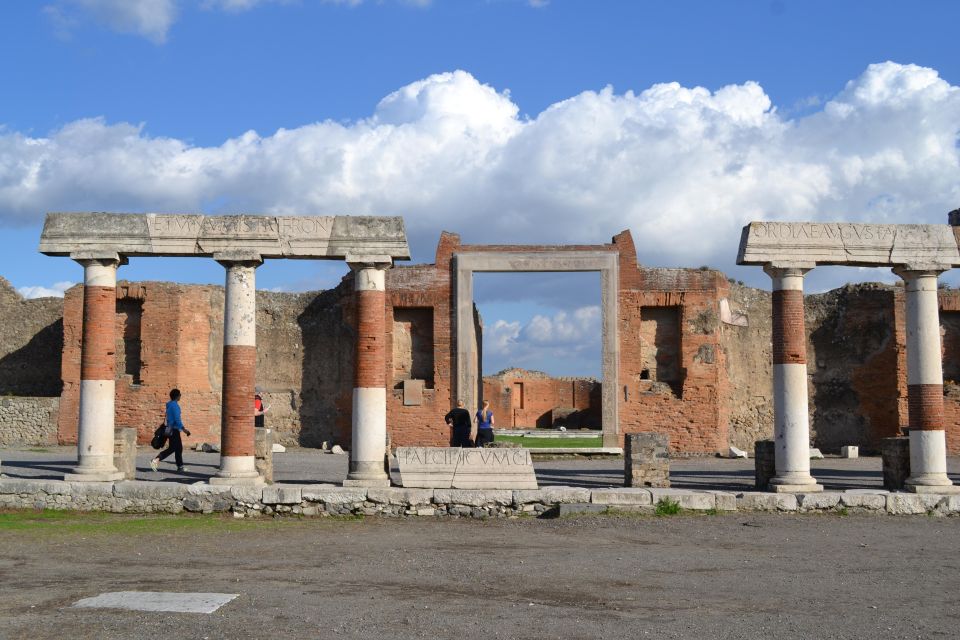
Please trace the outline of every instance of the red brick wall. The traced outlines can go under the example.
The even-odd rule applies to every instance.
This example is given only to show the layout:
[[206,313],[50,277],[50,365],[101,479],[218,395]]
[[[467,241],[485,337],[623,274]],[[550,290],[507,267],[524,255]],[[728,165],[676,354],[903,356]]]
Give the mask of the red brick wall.
[[[500,374],[483,377],[484,399],[490,402],[497,428],[548,428],[553,426],[555,409],[574,409],[588,413],[585,420],[590,427],[599,429],[601,422],[600,416],[601,404],[600,383],[590,379],[552,378],[540,372],[512,369]],[[519,385],[523,392],[523,402],[521,407],[517,391]]]

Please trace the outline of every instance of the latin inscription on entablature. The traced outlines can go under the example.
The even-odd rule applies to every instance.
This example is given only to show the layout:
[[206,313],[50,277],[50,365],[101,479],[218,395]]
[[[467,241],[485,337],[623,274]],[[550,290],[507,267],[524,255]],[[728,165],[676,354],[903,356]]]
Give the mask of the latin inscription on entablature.
[[875,224],[792,222],[753,222],[743,228],[737,264],[831,264],[865,266],[918,266],[947,268],[960,263],[960,256],[952,228],[947,225],[929,225],[909,224],[897,225]]
[[191,214],[52,213],[47,215],[40,243],[40,251],[52,255],[111,253],[127,256],[210,256],[227,253],[246,253],[264,258],[345,258],[349,256],[387,256],[399,259],[409,259],[409,250],[402,218],[366,216],[274,216],[252,215],[210,216]]
[[515,489],[538,488],[530,454],[526,449],[503,449],[485,448],[479,449],[412,447],[399,447],[397,453],[401,482],[404,487],[476,489]]

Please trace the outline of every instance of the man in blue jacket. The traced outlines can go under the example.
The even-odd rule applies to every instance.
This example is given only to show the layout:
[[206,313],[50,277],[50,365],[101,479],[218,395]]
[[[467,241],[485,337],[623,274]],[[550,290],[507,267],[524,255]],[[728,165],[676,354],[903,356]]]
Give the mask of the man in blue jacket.
[[166,431],[169,441],[167,448],[151,461],[150,465],[153,471],[157,471],[159,462],[174,453],[178,472],[182,472],[185,470],[182,457],[183,447],[181,437],[181,432],[190,437],[190,432],[185,427],[181,418],[181,411],[178,402],[181,396],[180,390],[175,388],[170,391],[170,401],[166,403],[166,415],[165,419]]

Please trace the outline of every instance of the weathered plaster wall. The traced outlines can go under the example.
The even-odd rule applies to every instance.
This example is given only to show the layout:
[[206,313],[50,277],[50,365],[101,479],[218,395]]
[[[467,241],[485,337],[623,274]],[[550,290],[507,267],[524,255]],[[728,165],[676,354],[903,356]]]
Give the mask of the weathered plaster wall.
[[61,389],[59,363],[63,343],[62,300],[58,298],[44,298],[25,300],[6,279],[0,277],[0,396],[36,396],[59,397]]

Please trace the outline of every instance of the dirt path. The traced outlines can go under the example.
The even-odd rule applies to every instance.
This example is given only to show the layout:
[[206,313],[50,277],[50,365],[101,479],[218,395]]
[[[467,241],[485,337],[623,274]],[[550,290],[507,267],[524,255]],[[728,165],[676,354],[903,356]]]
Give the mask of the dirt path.
[[[960,630],[960,519],[758,515],[596,518],[483,522],[416,520],[238,522],[206,518],[133,518],[93,515],[71,516],[37,527],[18,519],[0,526],[0,638],[589,638],[950,638]],[[222,592],[241,595],[214,614],[163,614],[67,608],[76,600],[104,592],[126,590]]]

